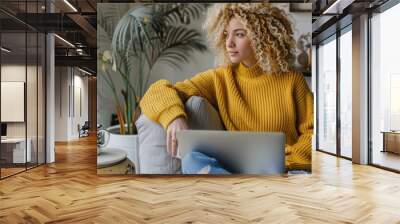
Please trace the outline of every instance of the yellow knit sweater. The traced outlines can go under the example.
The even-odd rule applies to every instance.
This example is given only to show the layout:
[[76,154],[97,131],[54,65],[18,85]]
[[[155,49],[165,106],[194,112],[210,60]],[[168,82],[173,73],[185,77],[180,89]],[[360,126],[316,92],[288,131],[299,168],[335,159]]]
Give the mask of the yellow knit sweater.
[[281,75],[265,74],[259,66],[255,65],[249,68],[240,63],[236,65],[223,66],[200,73],[189,80],[184,80],[173,85],[166,80],[160,80],[151,85],[141,101],[140,106],[144,114],[151,119],[159,123],[166,129],[171,121],[180,116],[187,118],[183,103],[191,96],[196,95],[206,98],[218,111],[227,130],[250,131],[284,132],[286,136],[286,165],[288,169],[306,169],[311,170],[311,140],[313,132],[313,96],[302,74],[295,72],[289,72]]

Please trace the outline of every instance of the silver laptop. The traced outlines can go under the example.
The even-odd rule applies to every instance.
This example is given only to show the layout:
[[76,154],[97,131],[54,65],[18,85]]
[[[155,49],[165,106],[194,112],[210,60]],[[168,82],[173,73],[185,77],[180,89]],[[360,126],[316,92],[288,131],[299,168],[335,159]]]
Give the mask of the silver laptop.
[[176,132],[178,143],[178,157],[182,158],[187,154],[196,149],[198,151],[216,159],[227,170],[235,174],[278,174],[285,173],[285,152],[284,148],[285,142],[285,137],[284,133],[268,132],[255,132],[233,131],[196,130],[184,130]]

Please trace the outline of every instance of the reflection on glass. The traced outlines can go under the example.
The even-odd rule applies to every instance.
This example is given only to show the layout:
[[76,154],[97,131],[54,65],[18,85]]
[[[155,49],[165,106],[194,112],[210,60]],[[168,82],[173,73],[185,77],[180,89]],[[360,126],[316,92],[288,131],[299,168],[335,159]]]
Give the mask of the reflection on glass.
[[37,65],[38,61],[38,51],[37,47],[38,43],[38,36],[36,32],[28,32],[27,35],[27,47],[28,51],[27,71],[27,83],[26,81],[27,89],[27,97],[26,101],[27,105],[26,112],[27,110],[27,139],[28,147],[26,148],[30,150],[30,157],[27,164],[28,168],[33,167],[37,165],[37,110],[37,79],[38,69]]
[[1,33],[1,45],[9,50],[9,52],[1,51],[2,56],[1,67],[1,122],[7,126],[7,132],[5,137],[1,141],[1,154],[2,168],[1,172],[2,178],[25,170],[25,163],[30,156],[30,150],[26,151],[27,144],[26,139],[26,121],[24,115],[25,105],[26,73],[26,33]]
[[37,144],[38,152],[37,161],[39,165],[45,163],[45,61],[46,57],[45,46],[45,35],[39,32],[38,51],[38,75],[37,79],[38,85],[38,106],[37,104],[38,110],[38,134],[37,138],[38,143]]
[[340,151],[341,149],[341,155],[347,157],[352,158],[352,35],[351,30],[340,37],[340,70],[341,68],[340,77],[340,106],[341,134],[340,138],[341,142]]
[[[400,45],[397,43],[400,38],[400,34],[397,30],[393,29],[400,20],[400,5],[397,5],[380,14],[374,15],[372,19],[372,64],[372,78],[371,82],[372,88],[371,110],[372,130],[372,163],[398,170],[400,170],[400,155],[392,152],[394,150],[388,150],[383,144],[384,140],[383,132],[397,131],[400,130],[400,107],[399,103],[400,89],[400,66],[399,59]],[[394,143],[394,149],[400,149],[400,141],[389,141],[388,144]],[[400,133],[393,133],[396,138],[399,138]]]
[[318,135],[318,148],[321,150],[333,153],[336,153],[336,41],[334,38],[333,40],[323,45],[320,45],[318,49],[318,96],[318,118],[319,122]]
[[[45,162],[45,66],[45,60],[46,56],[45,47],[45,35],[21,22],[16,21],[4,13],[0,12],[0,17],[14,22],[2,24],[0,31],[0,45],[6,50],[1,50],[1,84],[2,103],[0,107],[2,115],[2,126],[8,132],[2,136],[2,142],[0,146],[0,179],[35,166]],[[6,7],[21,15],[26,12],[29,13],[43,13],[46,9],[46,0],[36,0],[34,1],[10,1],[2,2],[2,6]],[[38,16],[32,16],[32,19],[38,19]],[[4,96],[9,102],[3,100]]]

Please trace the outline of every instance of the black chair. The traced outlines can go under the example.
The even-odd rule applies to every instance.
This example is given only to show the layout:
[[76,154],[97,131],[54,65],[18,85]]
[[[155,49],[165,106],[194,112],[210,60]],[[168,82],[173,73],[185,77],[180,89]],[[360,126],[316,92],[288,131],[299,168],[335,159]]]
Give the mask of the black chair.
[[78,125],[79,138],[83,137],[87,137],[89,135],[89,131],[90,127],[89,121],[85,121],[85,122],[82,126]]

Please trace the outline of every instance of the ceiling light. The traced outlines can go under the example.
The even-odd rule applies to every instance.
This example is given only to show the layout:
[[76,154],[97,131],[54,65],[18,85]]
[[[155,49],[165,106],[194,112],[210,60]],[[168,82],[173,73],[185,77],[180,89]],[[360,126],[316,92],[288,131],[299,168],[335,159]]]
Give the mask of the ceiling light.
[[87,71],[82,69],[78,67],[78,71],[79,70],[84,73],[90,76],[93,75]]
[[343,9],[344,9],[348,6],[354,2],[354,0],[337,0],[327,8],[322,14],[339,14],[343,13]]
[[73,11],[78,12],[78,10],[69,2],[67,1],[69,0],[64,0],[64,1]]
[[7,53],[10,53],[12,51],[4,47],[1,47],[1,49],[0,47],[1,51],[3,51]]
[[340,1],[341,0],[337,0],[326,9],[324,11],[322,14],[326,14],[330,12],[331,10],[335,8]]
[[75,45],[74,45],[70,42],[60,36],[56,34],[54,34],[55,36],[56,37],[68,45],[74,48],[75,48]]

